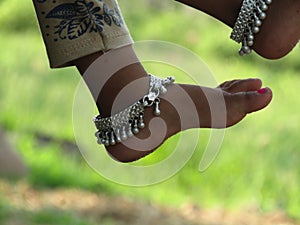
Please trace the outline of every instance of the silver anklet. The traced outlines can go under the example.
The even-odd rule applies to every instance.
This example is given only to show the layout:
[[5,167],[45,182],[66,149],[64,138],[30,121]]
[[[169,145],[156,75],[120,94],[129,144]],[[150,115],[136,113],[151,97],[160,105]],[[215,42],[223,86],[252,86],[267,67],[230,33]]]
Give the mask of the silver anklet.
[[230,37],[232,39],[238,43],[242,43],[242,47],[238,53],[242,56],[246,54],[250,54],[252,50],[254,43],[255,34],[259,33],[262,22],[267,16],[266,12],[268,9],[268,5],[272,4],[272,0],[244,0],[238,17]]
[[174,77],[168,77],[165,79],[161,79],[150,74],[149,73],[150,85],[149,92],[143,98],[132,105],[128,107],[122,111],[109,117],[102,118],[100,115],[96,116],[93,120],[98,131],[94,134],[97,138],[99,144],[103,144],[106,146],[114,145],[121,142],[126,140],[136,134],[145,127],[144,118],[144,110],[146,107],[150,107],[154,106],[154,115],[159,117],[160,113],[159,104],[160,104],[160,100],[159,96],[167,92],[167,86],[174,83],[175,79]]

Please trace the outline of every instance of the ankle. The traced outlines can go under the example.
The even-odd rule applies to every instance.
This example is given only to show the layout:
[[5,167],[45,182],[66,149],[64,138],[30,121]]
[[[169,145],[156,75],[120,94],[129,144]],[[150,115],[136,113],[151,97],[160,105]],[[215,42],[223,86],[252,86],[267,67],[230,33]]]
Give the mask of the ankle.
[[110,77],[104,85],[102,89],[96,102],[100,113],[104,117],[109,116],[113,114],[118,113],[139,100],[148,92],[149,88],[149,81],[148,74],[140,63],[135,63],[125,67],[118,71]]
[[[108,116],[122,110],[143,97],[147,92],[149,88],[149,82],[148,75],[139,61],[131,45],[125,47],[113,50],[107,53],[100,52],[89,55],[79,59],[74,62],[77,68],[91,92],[93,96],[99,111],[102,116]],[[94,71],[88,71],[92,63],[98,64],[91,69]]]

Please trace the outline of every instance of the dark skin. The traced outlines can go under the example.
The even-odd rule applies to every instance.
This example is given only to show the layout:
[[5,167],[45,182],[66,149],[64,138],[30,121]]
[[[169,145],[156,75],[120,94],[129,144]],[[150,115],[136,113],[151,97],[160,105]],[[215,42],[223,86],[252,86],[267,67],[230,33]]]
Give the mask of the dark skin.
[[[188,129],[197,127],[206,128],[220,128],[232,126],[240,121],[249,113],[260,110],[268,105],[272,98],[272,91],[268,88],[262,89],[262,82],[258,79],[248,79],[244,80],[239,80],[227,81],[215,88],[209,88],[192,85],[182,84],[177,84],[169,87],[166,97],[173,100],[172,105],[169,101],[162,100],[160,107],[162,113],[160,117],[164,122],[167,128],[165,133],[159,136],[162,124],[156,123],[151,128],[151,133],[148,126],[137,135],[138,140],[133,143],[129,140],[120,144],[106,148],[109,154],[118,161],[129,162],[139,159],[151,153],[165,140],[178,132]],[[274,0],[268,11],[268,16],[264,23],[260,33],[256,36],[254,50],[263,57],[271,59],[281,58],[291,51],[298,41],[300,37],[300,29],[295,29],[295,27],[300,27],[300,0]],[[126,94],[126,98],[118,104],[114,110],[121,110],[139,99],[147,93],[149,84],[146,78],[147,74],[142,65],[138,61],[118,71],[110,78],[101,91],[99,97],[95,99],[99,111],[102,116],[107,116],[111,115],[112,106],[118,93],[129,84],[140,78],[145,78],[140,82]],[[241,6],[242,0],[179,0],[178,2],[191,6],[212,16],[229,26],[233,27]],[[184,90],[191,100],[196,109],[196,113],[200,123],[199,124],[194,114],[188,115],[191,119],[183,124],[180,123],[180,116],[177,109],[173,106],[174,102],[184,108],[189,107],[179,91]],[[74,63],[82,76],[93,62],[102,57],[102,53],[99,52],[77,60]],[[226,106],[226,121],[221,120],[225,115],[217,115],[214,123],[212,123],[211,112],[207,97],[214,100],[216,108],[221,105],[224,98]],[[120,57],[131,57],[135,58],[136,56],[131,46],[127,46],[126,56],[120,53]],[[145,115],[145,123],[148,124],[153,118],[152,110],[146,108]],[[92,86],[93,82],[83,77],[90,89],[91,93],[98,93],[97,87]],[[153,139],[145,144],[142,140],[150,137]],[[281,19],[289,17],[289,21]],[[185,113],[189,113],[188,109]]]
[[[267,106],[270,102],[272,98],[272,92],[269,88],[263,89],[261,93],[262,82],[258,79],[248,79],[244,80],[237,80],[225,82],[216,88],[210,88],[193,85],[183,84],[178,84],[170,86],[165,97],[173,100],[171,103],[162,99],[160,104],[161,114],[159,118],[163,120],[167,127],[165,133],[162,133],[161,128],[164,125],[160,123],[155,123],[151,130],[148,125],[136,136],[140,141],[133,142],[131,138],[122,143],[112,146],[106,147],[107,151],[114,159],[124,162],[129,162],[137,160],[151,153],[168,138],[181,131],[192,128],[222,128],[231,126],[242,120],[247,114],[261,109]],[[115,111],[119,111],[136,101],[147,93],[149,86],[147,78],[147,73],[140,63],[134,63],[116,72],[108,81],[104,86],[100,93],[99,98],[95,99],[97,105],[100,113],[103,117],[111,115],[111,110],[116,97],[120,91],[132,82],[140,78],[146,78],[139,82],[126,94],[126,98],[116,105]],[[184,114],[190,119],[181,125],[181,117],[173,105],[180,105],[182,108],[189,109],[190,105],[181,94],[183,89],[192,101],[192,105],[196,107],[196,112],[187,110]],[[80,60],[78,67],[79,71],[83,74],[89,63],[100,56],[96,54]],[[213,110],[223,112],[213,118],[217,121],[212,125],[211,111],[209,103],[207,99],[207,95],[213,99],[215,107],[221,108]],[[147,125],[154,118],[152,108],[146,108],[144,120]],[[98,93],[97,89],[93,87],[93,82],[84,76],[84,78],[92,93]],[[226,106],[226,112],[222,106],[224,96]],[[151,141],[146,142],[142,141],[150,137]],[[132,49],[131,54],[136,55]],[[131,49],[131,45],[125,48]],[[226,114],[226,118],[224,121],[224,114]]]
[[[283,57],[289,53],[296,45],[300,39],[300,17],[300,0],[273,0],[273,3],[269,7],[267,14],[267,18],[265,19],[261,30],[255,37],[254,51],[263,57],[269,59],[278,59]],[[200,0],[175,0],[177,1],[190,6],[208,14],[214,17],[229,26],[233,28],[243,0]]]

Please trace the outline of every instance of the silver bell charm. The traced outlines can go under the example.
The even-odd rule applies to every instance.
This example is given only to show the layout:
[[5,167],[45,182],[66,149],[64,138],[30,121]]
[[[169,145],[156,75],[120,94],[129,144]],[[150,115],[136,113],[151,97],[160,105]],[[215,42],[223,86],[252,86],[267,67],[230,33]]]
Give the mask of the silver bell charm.
[[143,120],[143,114],[141,114],[139,115],[138,128],[143,129],[145,126],[145,124]]
[[110,140],[110,145],[115,145],[116,143],[114,135],[114,133],[112,130]]
[[266,4],[269,5],[272,3],[272,0],[265,0]]
[[109,146],[110,144],[110,140],[107,132],[105,136],[105,141],[104,142],[105,146]]
[[100,136],[100,132],[98,130],[95,134],[95,135],[97,138],[97,143],[101,145],[102,144],[103,144],[102,140]]
[[122,128],[121,136],[121,140],[123,141],[126,141],[128,139],[125,126]]
[[127,135],[129,138],[134,136],[134,134],[132,132],[132,124],[129,124],[128,126]]
[[133,130],[132,130],[134,134],[138,134],[139,132],[138,126],[138,122],[136,119],[134,122],[134,126]]
[[159,108],[159,106],[160,100],[158,99],[156,99],[154,103],[155,105],[154,114],[155,116],[159,116],[161,112]]
[[117,129],[116,134],[116,142],[119,143],[122,141],[120,135],[120,131],[121,130]]

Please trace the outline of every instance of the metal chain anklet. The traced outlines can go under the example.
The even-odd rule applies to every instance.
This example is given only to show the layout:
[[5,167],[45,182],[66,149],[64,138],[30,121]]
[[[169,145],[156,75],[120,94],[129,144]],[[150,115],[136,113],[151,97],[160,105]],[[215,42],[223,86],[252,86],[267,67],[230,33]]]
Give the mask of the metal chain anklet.
[[251,48],[254,44],[255,34],[259,33],[261,27],[263,22],[262,22],[267,16],[266,12],[268,9],[268,5],[272,4],[272,0],[244,0],[238,17],[230,37],[232,39],[238,43],[242,43],[242,47],[238,53],[242,56],[246,54],[250,54],[253,48]]
[[121,142],[126,140],[136,134],[142,129],[146,126],[144,122],[144,110],[146,107],[150,107],[154,106],[154,115],[159,117],[160,113],[159,104],[160,104],[160,100],[159,96],[167,92],[167,86],[174,83],[175,78],[170,76],[165,79],[161,79],[150,74],[149,73],[150,85],[149,92],[143,98],[132,105],[128,107],[122,111],[109,117],[102,118],[100,115],[96,116],[93,120],[98,131],[94,134],[97,138],[99,144],[103,144],[106,146],[114,145]]

